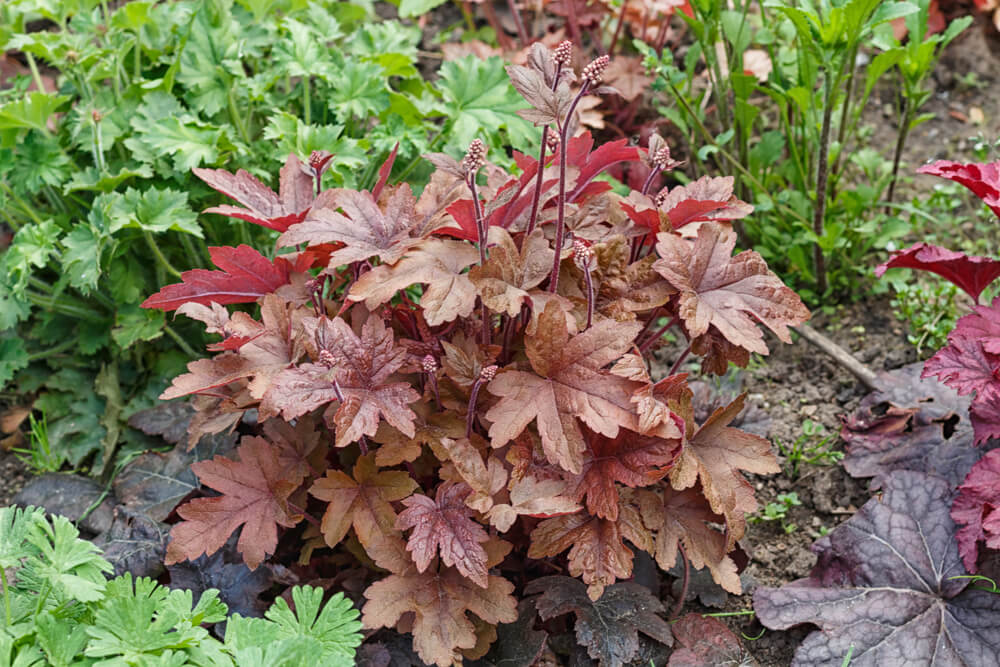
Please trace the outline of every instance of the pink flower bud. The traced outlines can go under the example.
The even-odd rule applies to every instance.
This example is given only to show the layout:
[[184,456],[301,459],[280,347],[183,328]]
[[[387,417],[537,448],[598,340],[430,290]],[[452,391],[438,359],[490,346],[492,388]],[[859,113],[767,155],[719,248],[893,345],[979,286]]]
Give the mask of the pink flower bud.
[[603,73],[611,61],[607,55],[602,55],[594,60],[585,67],[580,77],[592,86],[596,86],[601,82]]
[[424,372],[429,374],[433,373],[437,370],[438,366],[436,359],[432,355],[428,354],[422,359],[422,368]]
[[326,349],[322,349],[319,353],[319,362],[324,365],[330,367],[334,365],[335,361],[335,357],[330,351]]
[[564,40],[555,48],[553,55],[553,61],[557,64],[565,67],[570,63],[572,55],[572,50],[573,46],[571,40]]
[[596,266],[595,255],[593,249],[586,244],[582,239],[575,239],[573,243],[573,257],[575,265],[581,270],[593,270]]
[[481,168],[485,163],[486,147],[482,140],[476,138],[470,144],[468,150],[461,163],[463,168],[468,172],[474,172]]
[[490,365],[482,369],[480,375],[480,379],[484,382],[489,382],[493,380],[496,375],[498,371],[498,365]]

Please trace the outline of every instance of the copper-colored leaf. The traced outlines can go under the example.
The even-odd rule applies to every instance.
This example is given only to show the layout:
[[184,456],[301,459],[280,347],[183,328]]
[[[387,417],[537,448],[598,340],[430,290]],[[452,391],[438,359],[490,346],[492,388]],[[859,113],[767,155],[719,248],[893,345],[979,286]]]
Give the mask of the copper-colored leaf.
[[280,173],[279,194],[275,193],[251,174],[241,169],[232,174],[221,169],[193,168],[193,173],[214,189],[241,204],[246,208],[224,205],[206,209],[205,213],[215,213],[234,217],[284,233],[291,225],[302,221],[314,201],[313,179],[305,170],[299,158],[290,153]]
[[302,516],[290,510],[287,504],[288,497],[300,484],[303,477],[289,474],[282,466],[275,450],[265,439],[258,437],[245,437],[237,451],[240,460],[236,461],[223,457],[193,464],[192,468],[203,484],[223,494],[217,497],[194,499],[177,510],[183,521],[173,527],[167,553],[167,564],[196,558],[202,554],[211,554],[221,548],[237,528],[243,527],[237,546],[249,568],[255,569],[277,546],[277,526],[292,527],[301,520]]
[[310,494],[329,503],[323,517],[321,527],[325,542],[332,547],[340,543],[352,526],[363,547],[376,564],[391,571],[402,572],[410,563],[401,533],[395,526],[397,515],[390,503],[409,497],[418,486],[405,471],[378,470],[372,454],[359,458],[354,467],[352,477],[339,470],[328,470],[325,476],[317,480],[310,489]]
[[653,267],[679,290],[679,314],[691,336],[701,336],[713,325],[731,342],[753,352],[767,354],[768,350],[755,320],[767,325],[783,342],[791,342],[788,326],[804,323],[810,314],[797,295],[769,270],[763,258],[755,251],[744,251],[732,257],[737,234],[717,224],[704,224],[693,242],[668,232],[658,234],[657,250],[661,258]]
[[682,444],[680,439],[673,440],[644,436],[621,428],[617,438],[609,438],[585,429],[586,450],[581,474],[574,480],[572,496],[578,501],[586,497],[587,508],[590,513],[613,521],[617,520],[619,502],[618,483],[634,488],[652,485],[664,477],[679,456]]
[[[535,334],[527,338],[526,351],[534,372],[507,370],[499,374],[488,386],[488,391],[502,399],[487,412],[486,418],[491,421],[490,434],[495,448],[518,436],[532,420],[536,420],[546,455],[550,461],[573,473],[581,473],[585,446],[577,417],[594,431],[610,438],[617,437],[620,428],[639,430],[638,418],[630,398],[637,384],[603,370],[604,366],[614,361],[626,351],[641,328],[640,324],[605,320],[576,336],[570,336],[564,315],[556,304],[550,304],[541,315]],[[673,423],[660,425],[653,435],[669,439],[679,437],[679,432]]]
[[528,552],[529,559],[556,556],[569,548],[569,573],[575,577],[581,577],[588,586],[588,594],[593,601],[599,598],[605,587],[611,585],[618,579],[626,579],[631,576],[633,552],[625,546],[618,523],[583,513],[550,518],[540,523],[531,533],[531,545]]
[[507,231],[501,227],[490,227],[490,255],[485,265],[473,267],[469,273],[469,277],[487,307],[494,312],[505,313],[511,317],[517,316],[529,295],[529,290],[537,286],[548,277],[552,267],[553,252],[540,228],[524,238],[520,251]]
[[349,299],[353,301],[364,301],[366,306],[371,310],[395,297],[400,291],[411,285],[421,283],[426,285],[420,300],[422,311],[428,325],[434,326],[470,315],[475,304],[476,292],[469,278],[462,270],[478,261],[479,255],[475,247],[460,241],[429,239],[410,250],[400,261],[392,265],[381,265],[366,273],[351,287]]
[[500,576],[488,575],[486,587],[480,587],[453,569],[441,567],[420,573],[411,570],[403,574],[394,574],[374,583],[365,591],[366,603],[363,609],[363,626],[370,629],[394,626],[404,614],[413,613],[412,631],[414,647],[423,661],[443,667],[449,667],[456,662],[461,662],[460,649],[472,649],[478,643],[473,621],[466,615],[470,612],[487,623],[513,623],[517,618],[517,601],[512,595],[514,585]]
[[486,542],[489,536],[481,526],[469,517],[475,513],[465,503],[466,498],[472,491],[468,485],[445,482],[438,487],[435,500],[420,494],[413,495],[403,501],[407,508],[401,512],[395,524],[401,530],[413,528],[407,544],[407,550],[411,552],[418,571],[425,572],[439,551],[444,564],[455,567],[463,575],[482,587],[487,587],[487,554],[481,543]]
[[421,222],[415,211],[416,201],[408,185],[403,184],[388,197],[385,211],[380,210],[370,193],[347,190],[338,191],[335,204],[345,212],[340,214],[332,207],[312,209],[304,221],[289,228],[278,240],[278,247],[293,246],[303,242],[312,245],[326,243],[343,243],[344,247],[331,252],[329,263],[331,268],[376,257],[389,264],[396,262],[413,246],[420,241],[420,236],[414,236]]
[[680,458],[670,474],[670,481],[675,489],[681,490],[691,487],[699,479],[713,511],[725,517],[729,535],[727,550],[745,533],[746,515],[755,511],[757,506],[752,487],[739,471],[743,470],[759,474],[778,473],[781,469],[771,450],[771,444],[765,439],[728,426],[743,409],[745,393],[725,407],[717,410],[688,438]]
[[709,525],[723,523],[725,519],[713,511],[699,488],[676,491],[668,488],[655,491],[645,490],[639,492],[638,497],[644,524],[655,534],[653,554],[660,568],[666,571],[675,566],[680,545],[694,569],[708,568],[715,582],[731,593],[738,594],[742,592],[736,564],[727,554],[726,536]]

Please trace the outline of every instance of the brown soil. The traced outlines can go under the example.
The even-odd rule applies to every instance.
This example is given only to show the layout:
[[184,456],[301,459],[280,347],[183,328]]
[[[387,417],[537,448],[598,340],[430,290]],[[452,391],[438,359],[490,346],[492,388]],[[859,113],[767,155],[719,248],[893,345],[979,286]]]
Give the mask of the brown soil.
[[0,507],[7,506],[12,498],[24,485],[29,474],[25,466],[14,454],[0,450]]

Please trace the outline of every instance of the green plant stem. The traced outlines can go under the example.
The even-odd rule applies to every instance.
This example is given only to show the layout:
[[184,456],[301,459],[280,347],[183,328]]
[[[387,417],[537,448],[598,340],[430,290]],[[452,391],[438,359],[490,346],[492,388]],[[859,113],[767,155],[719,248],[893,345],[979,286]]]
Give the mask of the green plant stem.
[[307,75],[302,78],[303,89],[302,94],[303,98],[302,101],[304,118],[304,122],[307,126],[311,124],[311,102],[310,77]]
[[[422,156],[419,152],[403,170],[394,182],[403,182],[422,159]],[[445,135],[446,131],[450,131],[450,122],[441,128],[428,144],[427,148],[427,152],[431,152],[436,148],[438,144]]]
[[[818,237],[823,237],[826,208],[826,195],[828,179],[828,157],[830,132],[833,110],[833,102],[834,90],[833,81],[828,75],[824,77],[825,82],[824,109],[820,141],[815,195],[816,199],[813,222],[813,232]],[[825,257],[822,249],[818,240],[813,244],[814,267],[818,294],[821,298],[827,289],[827,281]]]
[[68,316],[91,321],[99,321],[103,319],[100,315],[91,310],[83,308],[61,301],[55,297],[42,295],[25,289],[24,295],[34,304]]
[[[51,297],[56,295],[56,291],[54,287],[48,283],[34,276],[29,276],[28,281],[31,286],[42,291]],[[113,310],[116,307],[114,301],[98,291],[88,296],[95,299],[108,308]]]
[[152,232],[144,231],[143,236],[148,246],[162,267],[170,274],[179,279],[183,278],[181,272],[172,266],[172,265],[159,248],[152,236]]
[[0,567],[0,584],[2,587],[4,599],[6,623],[7,628],[13,626],[12,619],[12,609],[9,592],[9,586],[6,574],[6,570],[2,567]]
[[902,154],[914,113],[914,109],[909,97],[904,97],[902,120],[899,130],[894,154],[891,178],[886,197],[886,204],[885,211],[887,215],[890,212],[893,201],[894,193],[898,178],[898,172]]
[[[760,192],[766,192],[764,185],[729,152],[723,147],[717,144],[707,128],[694,113],[690,106],[673,84],[670,85],[671,90],[677,100],[684,108],[685,112],[691,118],[706,142],[712,146]],[[809,220],[790,207],[786,205],[776,201],[775,205],[796,219],[805,224],[809,224]]]
[[187,234],[181,233],[179,237],[184,248],[189,257],[189,260],[193,263],[200,263],[207,267],[212,265],[211,257],[203,243],[197,250]]
[[31,206],[29,205],[14,192],[6,182],[0,181],[0,185],[11,198],[36,224],[41,224],[42,220],[35,212]]
[[45,87],[35,60],[33,56],[30,52],[25,51],[24,53],[34,81],[37,88],[40,93],[47,93]]
[[851,110],[855,87],[857,54],[859,46],[857,43],[850,53],[848,61],[850,68],[848,76],[844,104],[842,108],[837,140],[840,148],[832,170],[835,175],[839,170],[840,162],[844,154],[844,145],[847,135],[849,111]]
[[192,358],[196,358],[200,356],[198,352],[185,341],[173,328],[168,325],[164,325],[164,331],[182,350],[187,355]]
[[71,337],[63,342],[44,350],[28,355],[28,363],[33,362],[57,355],[72,347],[78,343],[78,337]]
[[[251,144],[251,140],[247,124],[239,112],[236,99],[236,87],[230,86],[228,94],[228,106],[231,119],[233,123],[239,131],[240,135],[247,144]],[[308,109],[306,112],[308,119]]]

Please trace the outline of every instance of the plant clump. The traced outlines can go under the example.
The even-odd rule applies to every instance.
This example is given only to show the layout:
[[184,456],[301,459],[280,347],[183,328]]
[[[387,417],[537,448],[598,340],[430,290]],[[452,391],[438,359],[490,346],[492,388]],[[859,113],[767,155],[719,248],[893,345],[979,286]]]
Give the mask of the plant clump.
[[[218,271],[190,271],[143,304],[192,316],[222,338],[163,394],[164,399],[192,395],[197,413],[190,426],[189,439],[238,427],[244,433],[235,459],[219,457],[192,466],[204,486],[216,492],[180,505],[166,559],[170,564],[216,552],[239,530],[238,550],[252,569],[269,559],[298,560],[306,570],[348,555],[368,568],[362,623],[369,629],[387,627],[411,634],[421,660],[440,665],[484,655],[500,625],[518,621],[518,590],[556,567],[579,579],[590,601],[632,575],[635,553],[644,550],[665,570],[680,562],[708,570],[723,589],[740,592],[737,564],[730,556],[757,506],[744,472],[780,472],[768,441],[729,426],[745,405],[743,395],[697,424],[684,361],[700,356],[702,372],[720,373],[768,351],[760,323],[787,343],[790,327],[805,321],[810,313],[753,250],[733,253],[737,237],[730,224],[752,210],[733,196],[733,178],[710,178],[651,193],[652,179],[623,198],[600,175],[617,162],[651,162],[658,172],[675,167],[662,140],[653,155],[622,140],[599,144],[578,126],[577,102],[589,90],[596,93],[607,58],[587,64],[576,87],[566,50],[534,45],[525,66],[508,66],[513,84],[530,105],[520,114],[540,128],[556,128],[559,142],[542,141],[539,160],[514,151],[514,172],[492,164],[483,142],[473,141],[461,161],[442,153],[427,156],[437,169],[418,197],[408,183],[388,184],[391,156],[370,191],[341,188],[316,192],[313,178],[292,155],[282,174],[282,190],[298,194],[276,217],[229,211],[247,220],[280,229],[273,260],[246,246],[212,249]],[[670,329],[685,343],[664,378],[651,378],[649,355]],[[198,177],[254,209],[226,183],[253,177],[199,169]],[[259,318],[224,305],[259,303]],[[545,609],[558,607],[559,590],[546,592]]]

